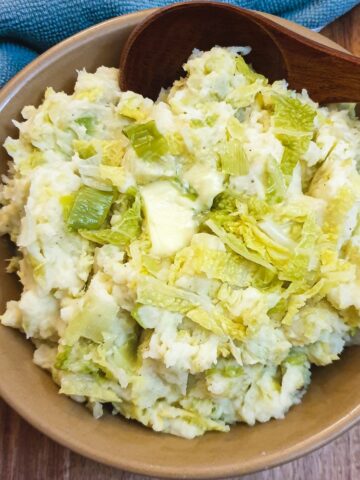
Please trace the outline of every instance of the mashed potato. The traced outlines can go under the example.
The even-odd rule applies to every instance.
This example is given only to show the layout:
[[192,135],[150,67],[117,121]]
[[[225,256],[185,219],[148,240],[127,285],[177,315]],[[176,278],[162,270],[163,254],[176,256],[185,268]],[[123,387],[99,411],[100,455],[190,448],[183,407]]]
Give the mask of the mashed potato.
[[184,67],[188,75],[174,83],[155,103],[132,92],[119,91],[117,69],[101,67],[95,73],[79,72],[73,95],[48,89],[40,107],[25,106],[18,139],[7,138],[5,146],[13,161],[1,187],[0,234],[9,234],[18,247],[18,256],[11,261],[8,269],[16,269],[24,288],[20,301],[10,301],[1,323],[21,330],[35,344],[34,363],[51,372],[62,393],[86,404],[99,418],[105,403],[114,411],[159,431],[192,438],[210,430],[227,431],[234,422],[254,423],[283,418],[292,405],[299,403],[310,382],[311,364],[324,366],[338,359],[346,344],[357,343],[360,323],[360,178],[357,170],[360,148],[360,125],[350,105],[320,107],[305,94],[289,90],[285,81],[271,83],[251,69],[236,49],[213,48],[210,52],[194,52]]

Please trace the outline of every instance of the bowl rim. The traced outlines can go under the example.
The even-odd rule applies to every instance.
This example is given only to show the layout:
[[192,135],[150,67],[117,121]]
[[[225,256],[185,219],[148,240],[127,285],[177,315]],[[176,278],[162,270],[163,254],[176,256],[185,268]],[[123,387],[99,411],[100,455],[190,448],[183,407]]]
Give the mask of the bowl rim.
[[[145,475],[152,477],[171,478],[221,478],[253,473],[266,469],[272,468],[294,460],[320,448],[344,433],[360,421],[360,404],[347,414],[321,431],[303,440],[300,444],[296,444],[281,451],[272,453],[264,458],[260,456],[244,465],[238,463],[220,467],[212,466],[211,472],[203,467],[191,466],[191,469],[186,469],[180,474],[171,467],[144,463],[138,460],[134,461],[130,459],[106,457],[84,443],[80,443],[64,433],[60,433],[52,424],[48,424],[38,416],[33,414],[20,399],[7,394],[6,385],[2,384],[0,376],[0,397],[24,419],[36,429],[64,447],[69,449],[85,457],[103,464],[133,473]],[[55,45],[32,61],[19,72],[0,89],[0,113],[29,80],[33,78],[64,54],[64,48],[68,52],[79,47],[88,41],[102,35],[104,29],[115,30],[122,25],[136,24],[158,8],[152,8],[112,18],[85,29]],[[296,25],[290,22],[270,14],[263,14],[269,17],[281,21],[283,25]],[[341,46],[323,36],[329,45],[345,51]],[[320,40],[321,35],[296,24],[301,30],[310,32]]]

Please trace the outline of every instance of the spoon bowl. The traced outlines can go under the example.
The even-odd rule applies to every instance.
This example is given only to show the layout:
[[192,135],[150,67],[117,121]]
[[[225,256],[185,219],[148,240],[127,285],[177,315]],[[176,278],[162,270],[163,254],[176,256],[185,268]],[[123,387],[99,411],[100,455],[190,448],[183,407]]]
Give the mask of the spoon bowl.
[[167,88],[178,78],[185,74],[181,67],[194,49],[208,50],[214,46],[251,46],[251,51],[247,58],[257,72],[264,74],[270,81],[286,78],[291,88],[298,90],[306,88],[313,99],[321,103],[360,101],[360,59],[345,52],[330,48],[291,30],[257,12],[226,4],[208,1],[181,3],[160,9],[145,19],[130,35],[121,54],[120,65],[120,87],[124,90],[131,90],[156,100],[161,88]]

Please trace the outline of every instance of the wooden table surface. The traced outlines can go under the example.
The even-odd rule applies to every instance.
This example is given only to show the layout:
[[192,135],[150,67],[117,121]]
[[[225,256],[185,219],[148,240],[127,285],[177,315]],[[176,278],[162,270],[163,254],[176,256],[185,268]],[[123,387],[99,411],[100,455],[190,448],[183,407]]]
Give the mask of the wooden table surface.
[[[116,470],[84,458],[60,446],[34,429],[22,419],[0,399],[0,480],[134,480],[143,480],[143,477]],[[259,473],[245,476],[241,480],[360,480],[360,425],[321,449],[300,459],[279,467]],[[360,4],[353,10],[324,29],[323,33],[354,53],[360,56]]]

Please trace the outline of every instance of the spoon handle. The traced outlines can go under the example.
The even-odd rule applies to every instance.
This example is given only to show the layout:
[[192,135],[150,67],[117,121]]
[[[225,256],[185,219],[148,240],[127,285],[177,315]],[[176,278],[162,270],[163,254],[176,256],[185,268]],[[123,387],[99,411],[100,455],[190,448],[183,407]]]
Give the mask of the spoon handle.
[[297,90],[305,88],[311,97],[315,98],[320,103],[351,102],[360,102],[360,58],[345,52],[331,48],[299,34],[253,11],[249,11],[256,21],[265,28],[281,50],[288,73],[287,77],[290,87]]

